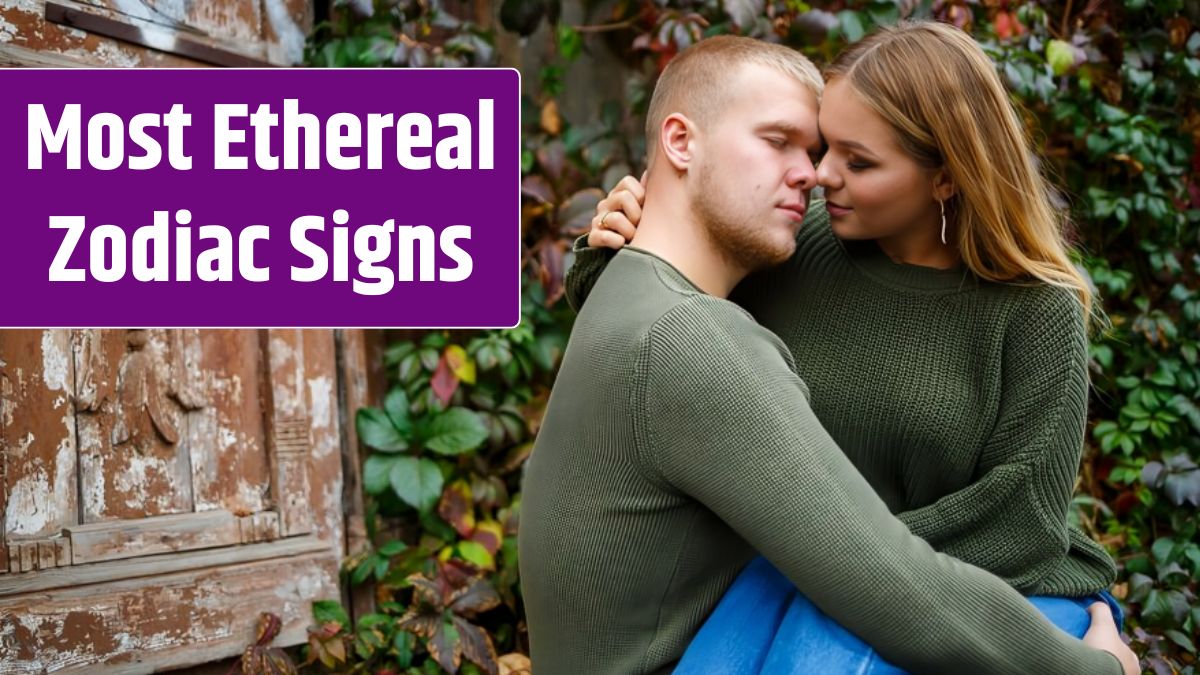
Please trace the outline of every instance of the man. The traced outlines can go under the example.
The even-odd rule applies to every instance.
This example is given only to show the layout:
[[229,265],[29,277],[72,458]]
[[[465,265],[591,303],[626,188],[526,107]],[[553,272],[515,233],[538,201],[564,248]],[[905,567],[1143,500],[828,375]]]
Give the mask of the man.
[[656,87],[647,122],[650,172],[638,232],[597,281],[579,317],[525,477],[520,543],[521,570],[534,665],[538,673],[667,673],[738,572],[759,550],[820,608],[900,667],[919,673],[1137,673],[1136,659],[1121,642],[1106,608],[1096,608],[1087,641],[1109,652],[1094,650],[1056,629],[1001,579],[935,552],[896,520],[817,422],[784,344],[724,297],[745,275],[789,258],[815,177],[812,158],[821,148],[816,122],[821,80],[813,65],[789,49],[742,38],[714,38],[697,44],[673,61]]

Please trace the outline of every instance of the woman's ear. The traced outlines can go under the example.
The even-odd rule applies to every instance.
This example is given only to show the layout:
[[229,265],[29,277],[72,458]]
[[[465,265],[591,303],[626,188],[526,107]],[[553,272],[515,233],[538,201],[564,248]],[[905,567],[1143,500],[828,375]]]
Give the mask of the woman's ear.
[[940,202],[947,201],[957,193],[957,187],[946,169],[942,168],[935,173],[933,181],[933,195],[934,199]]
[[693,158],[693,142],[695,138],[695,126],[689,118],[680,113],[673,113],[665,118],[660,129],[660,142],[664,157],[677,172],[685,172]]

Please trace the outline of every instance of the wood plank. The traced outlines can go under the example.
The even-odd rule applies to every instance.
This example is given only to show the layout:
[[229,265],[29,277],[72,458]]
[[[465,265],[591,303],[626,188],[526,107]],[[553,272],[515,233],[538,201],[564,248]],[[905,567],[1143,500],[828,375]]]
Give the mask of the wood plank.
[[251,330],[187,330],[173,332],[177,344],[174,383],[199,406],[189,417],[187,443],[191,458],[193,493],[196,511],[222,508],[237,514],[254,513],[270,509],[270,475],[267,440],[261,392],[262,380],[269,377],[260,349],[258,332]]
[[79,435],[80,477],[84,523],[128,520],[161,515],[194,512],[191,463],[185,430],[197,404],[178,394],[172,364],[176,361],[171,331],[134,329],[128,330],[84,330],[76,332],[75,381]]
[[83,564],[163,553],[185,551],[231,545],[241,543],[241,534],[237,516],[221,509],[197,513],[176,514],[133,520],[106,522],[64,528],[64,534],[70,538],[73,564]]
[[292,329],[271,329],[262,332],[263,359],[270,368],[270,378],[264,384],[264,397],[268,402],[268,443],[272,480],[272,501],[280,516],[280,529],[283,536],[292,536],[312,531],[313,512],[318,506],[310,503],[309,471],[312,445],[304,357],[305,344],[303,331]]
[[[48,0],[46,4],[46,20],[86,31],[215,65],[231,67],[270,67],[275,65],[266,60],[267,52],[266,46],[249,40],[238,46],[231,41],[219,40],[153,23],[149,21],[100,7],[64,0]],[[242,51],[248,47],[254,48],[253,52]]]
[[153,580],[135,579],[64,589],[55,593],[27,593],[0,599],[0,644],[6,649],[0,663],[0,675],[14,675],[41,672],[102,674],[113,673],[145,673],[200,663],[238,654],[254,641],[254,627],[260,612],[268,611],[279,615],[284,627],[274,644],[282,646],[304,642],[307,626],[312,625],[311,604],[314,600],[337,598],[337,563],[329,549],[304,555],[166,574]]
[[309,491],[306,500],[310,506],[313,531],[323,538],[344,542],[344,524],[342,515],[343,481],[341,420],[338,414],[338,382],[336,345],[333,331],[304,331],[304,362],[306,407],[308,412],[310,447],[307,478]]
[[[341,435],[341,462],[344,479],[342,494],[342,515],[345,531],[345,549],[348,555],[356,555],[370,546],[366,529],[361,470],[360,446],[354,419],[358,409],[381,402],[386,379],[382,370],[383,331],[367,331],[357,329],[335,331],[339,388],[338,418]],[[344,601],[353,619],[374,612],[376,608],[374,590],[370,585],[362,584],[355,586],[346,584]]]
[[0,575],[0,598],[10,595],[131,579],[135,579],[208,567],[221,566],[324,551],[332,555],[330,544],[311,535],[262,543],[179,553],[173,553],[77,566],[63,567],[31,573],[17,573],[15,557],[10,560],[10,574]]
[[94,64],[75,57],[27,48],[6,43],[0,42],[0,67],[80,68],[89,67],[94,67]]
[[[0,330],[0,539],[10,544],[17,540],[41,539],[58,534],[62,526],[78,522],[77,458],[76,453],[76,417],[73,404],[74,372],[70,331],[64,330]],[[9,557],[20,557],[14,551]]]

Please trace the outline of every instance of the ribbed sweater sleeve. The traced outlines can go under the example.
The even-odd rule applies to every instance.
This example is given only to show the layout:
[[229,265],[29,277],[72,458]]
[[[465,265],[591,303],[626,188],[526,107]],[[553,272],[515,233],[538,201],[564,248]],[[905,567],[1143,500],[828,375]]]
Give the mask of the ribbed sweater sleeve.
[[1093,567],[1090,576],[1054,575],[1054,571],[1062,568],[1071,543],[1067,514],[1083,447],[1087,408],[1087,339],[1081,309],[1066,290],[1045,285],[1025,292],[1005,335],[1001,368],[1003,386],[998,420],[981,453],[975,477],[967,488],[945,495],[930,505],[898,514],[901,520],[938,550],[1002,576],[1018,591],[1032,595],[1045,592],[1048,586],[1057,594],[1081,596],[1095,592],[1095,578],[1114,582],[1117,571],[1110,558],[1088,541],[1076,551],[1087,556],[1077,563]]
[[703,503],[763,554],[821,609],[876,648],[885,658],[914,673],[1036,673],[1072,675],[1122,672],[1115,656],[1088,648],[1054,627],[1010,586],[991,574],[938,553],[896,519],[819,424],[808,404],[804,384],[793,372],[787,350],[777,338],[729,302],[699,294],[668,312],[651,327],[637,361],[638,385],[631,402],[641,464],[650,478]]
[[569,305],[576,312],[580,311],[592,287],[616,252],[607,248],[595,248],[587,246],[587,235],[581,235],[573,244],[574,261],[567,271],[564,281],[565,295]]

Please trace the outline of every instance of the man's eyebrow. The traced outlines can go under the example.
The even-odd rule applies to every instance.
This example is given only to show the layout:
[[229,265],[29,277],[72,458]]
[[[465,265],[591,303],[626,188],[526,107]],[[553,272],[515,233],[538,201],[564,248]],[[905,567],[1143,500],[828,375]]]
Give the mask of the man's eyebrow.
[[799,136],[803,136],[807,134],[807,130],[792,122],[779,120],[761,123],[756,127],[759,131],[769,130],[773,130]]
[[756,126],[756,132],[769,131],[777,131],[791,136],[798,137],[811,141],[809,144],[814,152],[823,152],[825,145],[824,140],[819,132],[809,139],[811,129],[807,129],[789,121],[783,120],[777,120],[763,123]]

